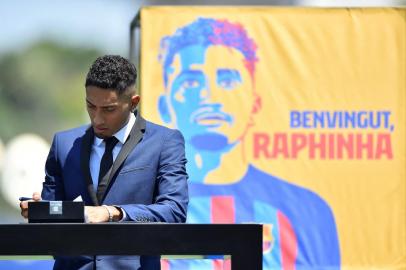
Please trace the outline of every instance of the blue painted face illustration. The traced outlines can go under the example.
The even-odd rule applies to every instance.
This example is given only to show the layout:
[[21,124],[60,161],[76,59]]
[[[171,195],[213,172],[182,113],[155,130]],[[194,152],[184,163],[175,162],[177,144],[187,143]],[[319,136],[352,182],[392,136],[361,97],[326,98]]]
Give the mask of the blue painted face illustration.
[[[168,80],[166,100],[161,100],[160,103],[165,102],[167,107],[167,113],[170,117],[172,122],[176,121],[176,127],[181,130],[185,137],[186,141],[198,149],[217,152],[228,151],[231,146],[239,141],[246,131],[252,111],[252,106],[254,99],[250,74],[244,65],[244,56],[236,49],[220,45],[205,47],[196,45],[185,47],[176,54],[172,63],[167,71]],[[164,104],[160,104],[161,115]]]

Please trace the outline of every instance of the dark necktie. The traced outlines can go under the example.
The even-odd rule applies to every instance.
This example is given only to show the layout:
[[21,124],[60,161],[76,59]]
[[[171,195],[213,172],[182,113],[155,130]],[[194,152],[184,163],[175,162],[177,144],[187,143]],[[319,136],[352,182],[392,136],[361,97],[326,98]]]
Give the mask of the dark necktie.
[[110,171],[113,164],[113,155],[112,151],[116,144],[117,144],[118,141],[115,136],[104,139],[105,145],[105,150],[100,163],[100,167],[98,180],[97,197],[99,201],[100,201],[106,189],[107,185],[108,175],[107,175]]

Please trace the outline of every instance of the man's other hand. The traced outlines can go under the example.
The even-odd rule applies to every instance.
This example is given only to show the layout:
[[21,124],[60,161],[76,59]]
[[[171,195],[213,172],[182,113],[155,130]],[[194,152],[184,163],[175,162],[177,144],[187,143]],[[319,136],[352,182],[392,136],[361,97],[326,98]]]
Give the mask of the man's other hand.
[[21,215],[25,218],[28,218],[28,202],[33,201],[39,201],[41,200],[41,196],[39,192],[34,192],[32,196],[32,200],[24,201],[20,202]]
[[[93,223],[108,222],[109,220],[109,212],[113,215],[112,216],[113,221],[118,221],[122,219],[122,214],[120,210],[116,207],[114,206],[85,206],[85,219],[87,223]],[[109,211],[107,210],[106,207],[110,210]]]

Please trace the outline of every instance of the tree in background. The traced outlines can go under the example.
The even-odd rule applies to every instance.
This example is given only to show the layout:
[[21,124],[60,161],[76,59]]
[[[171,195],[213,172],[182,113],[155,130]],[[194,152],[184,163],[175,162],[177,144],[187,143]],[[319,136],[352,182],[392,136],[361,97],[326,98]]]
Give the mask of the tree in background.
[[2,127],[0,131],[0,138],[6,142],[14,136],[19,134],[28,132],[35,133],[50,141],[55,131],[72,127],[87,121],[85,109],[84,92],[84,83],[86,74],[90,65],[101,53],[94,49],[68,47],[51,41],[42,41],[21,52],[0,55],[0,122]]
[[[67,129],[88,122],[88,118],[85,108],[85,97],[84,82],[89,66],[102,53],[98,50],[78,47],[68,47],[52,41],[42,41],[22,51],[0,54],[0,138],[5,144],[14,137],[22,133],[35,133],[50,142],[54,133],[60,130]],[[18,211],[10,210],[10,206],[6,203],[0,193],[0,222],[19,222],[21,218]],[[0,170],[0,178],[3,175]]]

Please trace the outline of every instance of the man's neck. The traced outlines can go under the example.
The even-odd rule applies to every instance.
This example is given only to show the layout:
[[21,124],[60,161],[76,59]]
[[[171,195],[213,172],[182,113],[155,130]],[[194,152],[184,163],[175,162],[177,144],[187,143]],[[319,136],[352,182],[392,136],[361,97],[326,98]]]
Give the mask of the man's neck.
[[237,182],[242,179],[245,174],[247,170],[248,164],[244,155],[244,151],[243,142],[236,144],[233,149],[227,153],[222,154],[220,158],[220,165],[218,168],[211,171],[207,173],[204,178],[204,183],[209,184],[231,184]]

